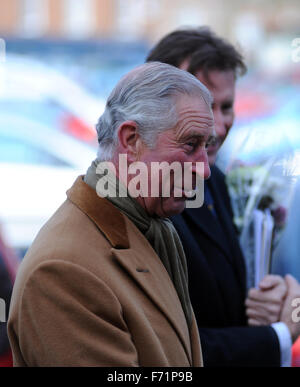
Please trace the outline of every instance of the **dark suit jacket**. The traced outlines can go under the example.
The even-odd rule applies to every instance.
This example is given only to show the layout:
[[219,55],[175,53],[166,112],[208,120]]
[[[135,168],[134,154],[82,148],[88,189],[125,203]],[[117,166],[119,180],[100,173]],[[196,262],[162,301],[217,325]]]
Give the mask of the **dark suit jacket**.
[[244,259],[241,251],[232,219],[233,217],[230,201],[223,174],[217,167],[213,167],[211,177],[205,184],[209,186],[214,202],[217,218],[211,212],[206,205],[196,209],[187,209],[180,215],[171,218],[182,240],[188,262],[190,294],[199,329],[204,361],[204,366],[280,366],[280,350],[276,332],[270,327],[248,327],[247,322],[244,303],[246,296],[246,279]]

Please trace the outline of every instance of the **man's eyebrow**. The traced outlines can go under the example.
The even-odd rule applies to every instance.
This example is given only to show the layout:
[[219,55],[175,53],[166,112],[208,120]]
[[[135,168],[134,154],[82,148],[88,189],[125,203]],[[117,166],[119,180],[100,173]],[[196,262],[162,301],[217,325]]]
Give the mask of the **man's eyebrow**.
[[222,103],[222,105],[228,104],[229,105],[233,105],[234,101],[232,98],[227,98],[229,99],[225,99]]
[[187,134],[183,137],[186,138],[201,138],[205,137],[205,135],[197,132],[192,132]]
[[[187,133],[184,135],[183,135],[182,139],[184,139],[184,140],[192,138],[203,139],[206,137],[207,137],[207,135],[202,133],[197,132],[193,132],[193,131],[189,133]],[[209,141],[211,138],[215,138],[215,135],[210,135],[209,137]]]
[[181,141],[184,142],[192,139],[196,139],[202,141],[205,137],[205,135],[203,134],[198,133],[194,132],[196,133],[190,133],[182,135],[180,138]]
[[[230,98],[223,100],[220,104],[221,106],[228,105],[233,106],[234,104],[234,99]],[[214,104],[214,102],[212,105],[213,108]]]

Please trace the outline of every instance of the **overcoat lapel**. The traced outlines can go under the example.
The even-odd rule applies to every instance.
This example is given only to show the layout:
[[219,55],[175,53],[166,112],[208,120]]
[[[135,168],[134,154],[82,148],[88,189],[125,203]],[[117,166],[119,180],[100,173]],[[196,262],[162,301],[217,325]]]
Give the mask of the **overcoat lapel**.
[[[84,212],[95,224],[108,240],[112,246],[112,252],[119,263],[139,285],[147,295],[166,317],[176,332],[184,348],[190,363],[192,366],[192,358],[189,332],[181,304],[174,286],[163,264],[149,243],[142,234],[129,219],[124,216],[111,202],[98,196],[96,192],[83,181],[83,177],[79,176],[72,187],[67,192],[68,199]],[[131,248],[127,232],[130,227],[131,233],[137,240],[137,245],[143,248]],[[181,310],[181,317],[179,314]]]
[[183,311],[178,319],[178,311],[182,310],[180,302],[173,284],[165,268],[151,246],[145,250],[138,252],[132,249],[127,249],[123,250],[117,249],[112,249],[112,252],[120,264],[140,286],[151,300],[157,306],[170,322],[179,337],[191,365],[192,363],[190,348],[190,339],[185,317]]

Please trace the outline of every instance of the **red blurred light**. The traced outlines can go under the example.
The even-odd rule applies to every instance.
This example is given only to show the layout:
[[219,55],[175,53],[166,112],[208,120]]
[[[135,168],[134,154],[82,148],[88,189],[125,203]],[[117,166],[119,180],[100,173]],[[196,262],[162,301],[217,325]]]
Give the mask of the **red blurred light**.
[[298,338],[298,339],[294,344],[292,348],[292,366],[295,367],[300,367],[300,338]]
[[96,129],[88,125],[80,119],[71,115],[67,115],[69,116],[65,116],[62,120],[62,126],[64,131],[78,139],[87,142],[91,142],[95,140],[96,138]]
[[235,107],[235,112],[237,117],[242,119],[249,118],[254,118],[263,116],[269,114],[273,111],[275,107],[275,103],[268,95],[251,94],[247,92],[243,91],[238,94],[236,98]]

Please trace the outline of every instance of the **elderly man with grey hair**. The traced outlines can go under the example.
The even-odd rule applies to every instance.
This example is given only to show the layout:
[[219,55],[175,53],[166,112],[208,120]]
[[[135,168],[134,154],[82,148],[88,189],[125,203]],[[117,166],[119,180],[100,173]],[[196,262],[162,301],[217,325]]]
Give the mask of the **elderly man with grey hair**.
[[[175,162],[183,169],[188,165],[194,189],[199,173],[202,180],[209,177],[210,171],[208,164],[206,146],[214,134],[210,93],[193,75],[169,65],[154,62],[134,69],[119,82],[108,99],[105,110],[97,125],[99,147],[97,159],[93,161],[85,176],[79,176],[67,194],[67,199],[40,231],[24,259],[18,274],[13,293],[8,328],[15,366],[202,366],[201,348],[195,320],[188,293],[185,255],[178,235],[167,217],[182,211],[189,196],[183,181],[175,178],[176,172],[169,174],[169,195],[162,195],[163,179],[161,172],[155,175],[158,186],[154,196],[152,166],[164,162],[167,166]],[[143,169],[145,179],[139,179]]]

